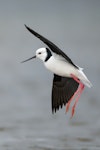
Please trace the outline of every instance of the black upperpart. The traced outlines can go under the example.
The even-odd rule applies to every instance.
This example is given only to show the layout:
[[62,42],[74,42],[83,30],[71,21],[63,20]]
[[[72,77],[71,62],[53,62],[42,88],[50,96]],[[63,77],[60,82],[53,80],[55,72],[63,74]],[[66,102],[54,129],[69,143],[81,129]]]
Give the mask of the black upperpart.
[[45,43],[51,50],[52,51],[57,54],[62,56],[63,57],[71,64],[76,68],[78,69],[78,68],[66,54],[53,43],[38,33],[33,30],[27,26],[25,24],[25,26],[28,30],[30,32],[35,36]]
[[46,56],[45,62],[48,61],[48,60],[52,55],[51,51],[47,48],[46,47],[47,54],[47,58]]
[[79,85],[79,83],[78,83],[72,78],[57,76],[59,75],[54,74],[53,84],[52,89],[52,111],[53,113],[57,111],[57,109],[58,111],[60,107],[62,108],[64,104],[65,106],[67,102],[68,104],[68,102],[72,97],[77,90]]

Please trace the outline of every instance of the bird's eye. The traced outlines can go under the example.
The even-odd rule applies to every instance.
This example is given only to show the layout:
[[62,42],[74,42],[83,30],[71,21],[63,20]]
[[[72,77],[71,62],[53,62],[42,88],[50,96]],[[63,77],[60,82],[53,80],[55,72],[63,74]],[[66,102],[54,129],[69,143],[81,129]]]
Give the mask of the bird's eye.
[[40,54],[41,54],[41,52],[37,53]]

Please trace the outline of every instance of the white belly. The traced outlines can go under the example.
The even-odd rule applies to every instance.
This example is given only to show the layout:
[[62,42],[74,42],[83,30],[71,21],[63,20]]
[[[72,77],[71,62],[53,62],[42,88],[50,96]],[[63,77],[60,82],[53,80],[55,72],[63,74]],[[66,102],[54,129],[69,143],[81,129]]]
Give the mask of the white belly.
[[64,77],[72,77],[69,75],[73,74],[79,79],[84,83],[82,84],[84,84],[89,87],[93,86],[92,85],[91,82],[87,79],[86,75],[83,73],[82,68],[76,69],[78,68],[76,68],[72,65],[66,61],[58,59],[56,59],[52,56],[47,62],[44,62],[45,67],[52,72],[57,75]]
[[73,73],[75,75],[77,75],[77,71],[79,71],[73,66],[69,63],[63,60],[56,59],[53,57],[52,57],[46,62],[44,62],[44,64],[47,69],[51,71],[55,74],[66,77],[70,77],[70,74]]

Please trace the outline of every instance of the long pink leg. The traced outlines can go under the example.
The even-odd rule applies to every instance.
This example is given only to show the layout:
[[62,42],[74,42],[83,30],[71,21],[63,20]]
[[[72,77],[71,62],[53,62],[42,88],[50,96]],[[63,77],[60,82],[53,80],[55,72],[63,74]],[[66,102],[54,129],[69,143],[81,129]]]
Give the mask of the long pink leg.
[[[79,87],[78,90],[76,91],[76,94],[78,94],[74,104],[72,108],[72,116],[71,117],[73,117],[75,110],[76,105],[81,95],[83,90],[84,90],[84,84],[80,80],[77,79],[77,77],[75,75],[71,74],[72,78],[79,83]],[[79,93],[79,94],[78,94]]]
[[72,108],[72,112],[71,117],[73,117],[75,111],[76,105],[80,97],[80,95],[81,95],[84,88],[84,84],[79,80],[78,79],[75,75],[71,74],[71,76],[75,81],[79,83],[79,87],[72,97],[69,101],[66,107],[66,112],[68,112],[70,105],[71,102],[73,98],[77,95],[75,102]]
[[[66,108],[66,112],[70,111],[69,110],[70,105],[72,100],[76,94],[74,94],[68,102]],[[76,93],[76,92],[75,91],[75,93]]]
[[[66,112],[68,112],[70,106],[70,104],[73,99],[80,91],[79,88],[77,90],[68,102],[66,107]],[[77,80],[78,83],[79,83],[79,80],[76,77],[74,77],[74,75],[71,75],[73,79],[74,78],[74,80]],[[76,79],[75,79],[76,78]]]
[[78,87],[78,89],[71,98],[68,102],[66,108],[66,112],[68,112],[71,102],[76,95],[80,92],[79,89]]
[[76,105],[77,104],[79,99],[81,95],[83,90],[84,90],[84,84],[80,84],[79,90],[80,88],[80,93],[78,94],[74,104],[72,108],[72,112],[71,117],[73,117],[75,111]]

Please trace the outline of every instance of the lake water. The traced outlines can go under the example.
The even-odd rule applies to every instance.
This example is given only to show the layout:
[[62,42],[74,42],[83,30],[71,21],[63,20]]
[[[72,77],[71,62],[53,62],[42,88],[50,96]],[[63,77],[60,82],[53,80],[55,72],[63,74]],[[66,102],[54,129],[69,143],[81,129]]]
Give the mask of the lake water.
[[[38,1],[32,0],[12,1],[14,0],[4,1],[0,0],[0,69],[1,67],[0,76],[0,150],[100,150],[100,93],[99,87],[100,81],[100,8],[100,1],[96,0],[97,1],[74,1],[44,0]],[[70,120],[71,108],[67,115],[65,112],[65,107],[57,113],[53,115],[51,111],[51,97],[52,77],[52,73],[46,70],[40,60],[36,60],[21,64],[20,62],[25,59],[34,55],[37,48],[46,46],[33,36],[25,29],[24,24],[26,24],[52,41],[60,47],[75,63],[84,68],[84,71],[94,86],[90,89],[86,87],[79,100],[74,117]]]

